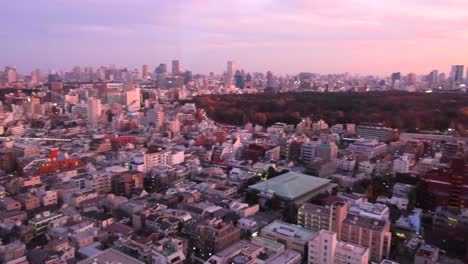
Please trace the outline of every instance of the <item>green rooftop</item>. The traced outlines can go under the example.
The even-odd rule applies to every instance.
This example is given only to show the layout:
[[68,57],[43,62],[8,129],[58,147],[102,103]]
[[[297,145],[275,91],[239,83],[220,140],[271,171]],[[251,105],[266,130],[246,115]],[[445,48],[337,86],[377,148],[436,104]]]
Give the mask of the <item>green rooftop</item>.
[[258,183],[254,185],[249,186],[249,188],[260,192],[265,192],[277,195],[283,198],[287,199],[294,200],[302,196],[310,193],[315,192],[329,185],[331,181],[327,179],[312,176],[300,173],[292,172],[289,172],[263,182]]

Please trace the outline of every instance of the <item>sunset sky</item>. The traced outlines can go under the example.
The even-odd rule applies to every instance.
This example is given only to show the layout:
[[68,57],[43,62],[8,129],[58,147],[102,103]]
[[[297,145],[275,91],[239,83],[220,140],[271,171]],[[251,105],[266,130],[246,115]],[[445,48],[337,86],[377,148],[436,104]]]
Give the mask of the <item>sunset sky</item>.
[[257,0],[75,0],[3,0],[0,18],[0,66],[16,65],[19,71],[27,72],[36,67],[47,69],[69,68],[75,65],[86,66],[115,65],[141,68],[141,64],[149,64],[152,68],[159,63],[168,63],[175,58],[180,60],[183,68],[192,69],[195,73],[220,72],[226,69],[226,60],[235,60],[239,68],[249,71],[272,71],[278,74],[295,74],[301,71],[324,73],[349,72],[353,73],[388,74],[394,71],[426,73],[435,68],[447,73],[451,64],[468,64],[468,6],[465,0]]

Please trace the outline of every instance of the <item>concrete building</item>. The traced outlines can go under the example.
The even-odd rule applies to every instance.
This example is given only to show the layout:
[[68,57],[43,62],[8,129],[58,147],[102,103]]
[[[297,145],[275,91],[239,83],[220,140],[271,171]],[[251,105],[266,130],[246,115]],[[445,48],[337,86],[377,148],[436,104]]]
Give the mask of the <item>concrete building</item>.
[[89,124],[94,126],[97,125],[100,119],[102,110],[101,100],[100,99],[92,98],[88,98],[87,113],[88,122]]
[[384,258],[389,256],[391,243],[390,222],[357,215],[349,213],[346,219],[343,221],[341,235],[341,240],[363,246],[369,248],[370,252],[370,259],[373,261],[380,261]]
[[309,240],[308,251],[308,257],[307,264],[314,264],[367,264],[369,261],[369,249],[362,246],[337,240],[337,234],[326,230],[322,230],[317,233]]
[[439,255],[440,251],[439,248],[429,245],[422,245],[417,251],[415,254],[414,259],[414,263],[417,264],[435,264],[439,263]]
[[111,248],[108,249],[104,251],[99,251],[99,252],[84,260],[78,262],[78,264],[84,264],[105,263],[115,263],[136,264],[144,264],[144,262],[140,261],[121,252],[115,249]]
[[303,204],[298,210],[297,223],[301,226],[305,228],[310,229],[317,232],[321,230],[326,230],[337,233],[339,239],[341,232],[341,227],[342,223],[347,216],[348,204],[341,202],[335,202],[331,204],[323,206],[315,205],[308,203]]
[[141,107],[141,91],[139,87],[136,87],[126,91],[125,96],[127,111],[132,112],[137,112]]
[[61,213],[51,212],[47,211],[40,214],[36,214],[33,218],[29,219],[28,223],[33,229],[35,234],[37,235],[46,232],[49,222],[53,221],[54,220],[63,216]]
[[381,143],[377,140],[359,140],[355,142],[351,144],[350,144],[347,150],[351,152],[357,157],[358,161],[367,160],[369,160],[378,156],[386,153],[387,151],[387,146],[385,143]]
[[394,133],[395,133],[394,129],[382,126],[363,125],[359,125],[356,129],[356,135],[363,138],[370,139],[377,139],[382,142],[387,142],[391,141],[394,137]]
[[192,234],[191,241],[193,246],[193,250],[195,254],[203,258],[207,258],[212,255],[216,253],[225,249],[240,240],[240,229],[236,227],[229,223],[226,223],[219,219],[215,218],[198,224]]
[[262,237],[284,244],[287,249],[295,250],[305,256],[307,251],[307,243],[316,232],[302,227],[297,225],[290,224],[282,221],[276,220],[263,228],[260,233]]
[[393,162],[393,172],[394,174],[398,173],[402,173],[406,174],[410,173],[410,169],[415,165],[415,162],[414,157],[405,154],[405,155],[400,156],[396,159]]
[[266,202],[267,201],[275,196],[279,197],[284,205],[291,203],[301,204],[320,194],[327,193],[331,191],[335,186],[330,180],[316,177],[294,172],[288,172],[286,173],[265,181],[249,186],[250,190],[258,192],[260,199],[259,204],[264,207]]
[[185,263],[186,257],[184,252],[184,248],[183,241],[175,238],[165,238],[158,241],[155,246],[151,250],[151,259],[153,264],[180,264]]

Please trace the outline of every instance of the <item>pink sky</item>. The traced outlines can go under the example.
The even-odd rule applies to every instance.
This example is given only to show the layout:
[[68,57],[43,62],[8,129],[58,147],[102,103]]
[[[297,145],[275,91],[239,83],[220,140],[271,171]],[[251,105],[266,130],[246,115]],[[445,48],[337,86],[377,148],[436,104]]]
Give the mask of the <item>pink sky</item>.
[[264,71],[271,70],[276,73],[297,73],[301,71],[324,73],[349,72],[353,73],[388,74],[394,71],[427,73],[433,69],[448,72],[451,64],[468,64],[468,13],[465,0],[329,0],[325,1],[305,0],[240,0],[236,1],[210,0],[183,1],[129,0],[16,0],[3,3],[3,14],[0,19],[3,25],[10,25],[0,29],[1,43],[0,62],[17,66],[21,70],[30,70],[35,67],[52,68],[70,67],[74,65],[93,66],[113,64],[139,67],[143,64],[155,65],[161,63],[169,63],[172,58],[180,59],[184,67],[200,73],[225,71],[227,60],[237,60],[238,67],[250,71]]

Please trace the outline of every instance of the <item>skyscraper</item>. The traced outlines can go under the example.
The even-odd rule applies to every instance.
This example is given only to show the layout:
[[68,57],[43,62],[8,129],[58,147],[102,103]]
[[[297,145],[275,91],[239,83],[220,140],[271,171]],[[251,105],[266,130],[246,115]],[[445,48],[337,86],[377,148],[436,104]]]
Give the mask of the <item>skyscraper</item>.
[[180,74],[181,70],[180,68],[180,64],[179,60],[173,60],[172,63],[172,75],[176,75]]
[[452,65],[450,76],[451,81],[456,82],[461,82],[463,81],[464,73],[464,65],[454,65],[453,67]]
[[17,81],[17,75],[16,68],[11,66],[9,66],[5,68],[5,71],[6,79],[8,83],[12,83]]
[[401,73],[399,72],[394,72],[396,73],[392,73],[391,77],[392,81],[392,88],[398,88],[401,80]]
[[227,88],[230,88],[232,86],[233,82],[234,74],[236,70],[236,65],[234,61],[228,61],[227,64],[227,68],[226,81],[225,83]]
[[193,81],[193,76],[192,71],[187,70],[186,72],[185,70],[184,77],[184,84],[186,84]]
[[88,118],[88,123],[93,126],[97,125],[98,124],[102,109],[101,100],[93,97],[89,97],[91,98],[88,98],[88,114],[87,112]]
[[430,72],[428,76],[428,82],[431,84],[436,84],[438,82],[439,76],[438,71],[436,70],[434,70]]
[[407,76],[407,83],[408,85],[412,85],[416,84],[417,78],[415,73],[409,73]]
[[266,76],[266,85],[267,89],[269,87],[273,87],[274,85],[274,76],[272,72],[271,71],[267,71]]
[[148,79],[146,78],[150,77],[149,68],[150,67],[146,64],[142,66],[142,75],[143,79]]
[[156,74],[162,74],[167,73],[167,65],[165,64],[159,64],[159,65],[156,69],[156,71],[155,69]]

